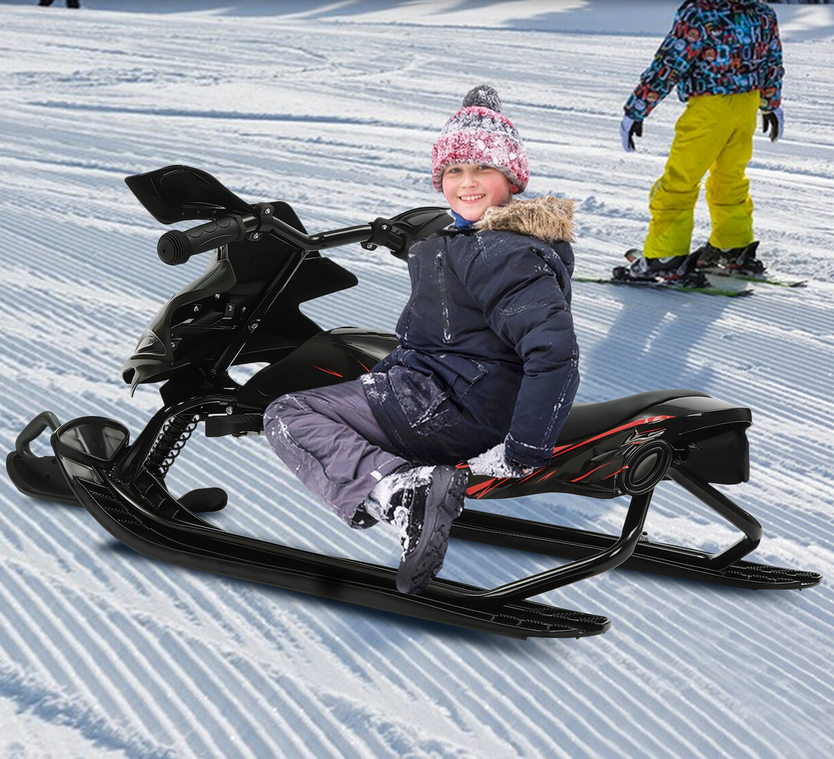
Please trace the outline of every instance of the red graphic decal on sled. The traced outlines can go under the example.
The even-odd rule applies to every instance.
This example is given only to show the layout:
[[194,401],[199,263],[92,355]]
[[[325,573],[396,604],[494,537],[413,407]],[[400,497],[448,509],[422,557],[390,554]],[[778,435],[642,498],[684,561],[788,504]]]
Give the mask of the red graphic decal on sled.
[[321,371],[337,377],[341,378],[344,376],[343,375],[337,372],[317,366],[314,365],[314,369],[315,368]]

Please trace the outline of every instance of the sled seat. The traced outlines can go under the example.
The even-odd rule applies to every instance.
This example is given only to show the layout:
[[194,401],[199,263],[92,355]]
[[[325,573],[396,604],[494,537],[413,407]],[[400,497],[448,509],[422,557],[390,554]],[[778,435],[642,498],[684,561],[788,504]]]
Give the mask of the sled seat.
[[694,390],[674,389],[645,392],[613,400],[594,403],[574,403],[558,439],[558,444],[569,443],[581,438],[588,438],[607,431],[631,420],[637,415],[665,402],[686,397],[711,397],[706,393]]

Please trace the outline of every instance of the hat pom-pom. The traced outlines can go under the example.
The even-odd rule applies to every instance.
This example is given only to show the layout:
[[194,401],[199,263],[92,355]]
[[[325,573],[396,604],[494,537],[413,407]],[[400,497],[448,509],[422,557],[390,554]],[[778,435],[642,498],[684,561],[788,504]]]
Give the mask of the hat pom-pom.
[[482,107],[497,112],[501,112],[501,101],[496,90],[489,85],[484,84],[470,90],[466,95],[463,101],[463,107]]

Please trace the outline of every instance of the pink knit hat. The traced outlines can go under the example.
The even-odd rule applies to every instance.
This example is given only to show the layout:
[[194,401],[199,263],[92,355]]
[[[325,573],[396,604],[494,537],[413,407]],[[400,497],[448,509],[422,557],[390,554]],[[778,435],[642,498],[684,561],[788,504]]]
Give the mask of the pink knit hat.
[[515,127],[501,112],[501,102],[495,89],[488,85],[482,85],[469,91],[463,100],[463,107],[448,120],[433,147],[432,163],[434,188],[442,193],[442,172],[450,165],[458,163],[488,165],[500,171],[523,192],[529,179],[528,159],[523,143]]

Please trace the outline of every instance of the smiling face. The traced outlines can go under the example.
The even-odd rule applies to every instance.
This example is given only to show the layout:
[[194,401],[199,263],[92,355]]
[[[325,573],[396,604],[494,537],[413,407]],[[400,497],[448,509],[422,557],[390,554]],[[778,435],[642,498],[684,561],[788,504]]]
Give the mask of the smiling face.
[[514,193],[519,191],[519,187],[515,185],[502,173],[493,167],[477,164],[451,164],[443,171],[442,182],[443,193],[453,211],[467,220],[473,222],[480,219],[488,208],[507,204]]

